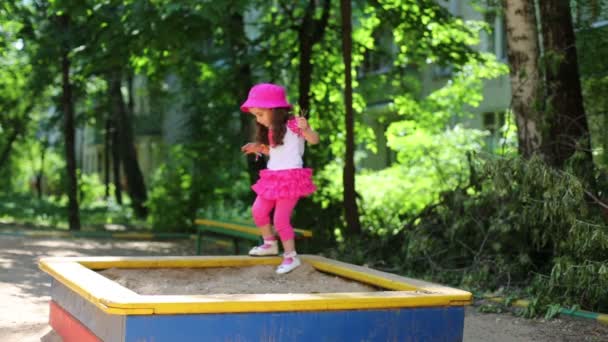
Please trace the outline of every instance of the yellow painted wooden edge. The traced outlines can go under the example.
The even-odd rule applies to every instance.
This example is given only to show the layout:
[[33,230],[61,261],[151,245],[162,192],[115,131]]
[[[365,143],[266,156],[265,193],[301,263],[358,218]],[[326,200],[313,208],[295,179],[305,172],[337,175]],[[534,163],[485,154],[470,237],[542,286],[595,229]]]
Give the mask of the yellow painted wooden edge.
[[[194,224],[201,225],[207,225],[228,228],[238,231],[259,235],[262,235],[258,229],[242,225],[224,222],[206,219],[196,219]],[[307,237],[312,237],[313,235],[312,231],[301,229],[295,228],[293,229],[302,235],[302,236]]]
[[367,274],[349,269],[326,263],[325,262],[307,258],[306,261],[310,263],[315,269],[328,273],[337,275],[378,287],[399,291],[416,291],[418,288],[409,284],[395,281],[381,277]]
[[360,282],[366,283],[370,285],[392,290],[401,291],[417,291],[429,294],[439,294],[452,297],[455,302],[459,301],[472,302],[473,295],[469,292],[433,283],[427,282],[421,280],[408,278],[380,271],[373,269],[346,263],[313,255],[305,255],[301,258],[309,263],[318,270],[337,275]]
[[359,293],[296,294],[272,294],[238,295],[181,296],[140,296],[137,301],[127,303],[103,301],[106,306],[127,310],[144,307],[152,307],[155,314],[215,313],[271,312],[292,311],[323,311],[353,309],[379,309],[417,307],[455,306],[451,300],[445,296],[436,294],[427,295],[408,291],[397,291],[393,292]]
[[[161,257],[87,257],[47,258],[40,261],[40,268],[108,314],[132,315],[149,314],[210,313],[288,311],[305,311],[435,306],[461,306],[470,304],[473,295],[467,292],[417,280],[419,284],[430,286],[414,286],[394,279],[408,279],[386,273],[343,263],[317,256],[303,255],[303,259],[317,269],[384,288],[408,290],[410,291],[389,291],[369,293],[328,293],[324,294],[216,295],[196,296],[192,295],[172,296],[163,295],[155,296],[145,296],[139,295],[115,282],[109,287],[89,288],[94,281],[78,278],[87,277],[94,279],[105,278],[91,270],[114,267],[123,268],[196,267],[237,267],[257,265],[277,265],[280,261],[279,257],[257,258],[242,256]],[[382,279],[379,274],[385,274],[388,279]],[[374,276],[365,274],[374,271]]]
[[105,257],[76,258],[76,262],[86,267],[94,270],[112,268],[192,268],[215,267],[241,267],[261,265],[278,265],[281,261],[281,257],[272,257],[256,258],[245,256],[200,256],[198,257]]
[[133,308],[129,309],[110,307],[106,306],[103,302],[105,302],[105,299],[101,299],[101,301],[94,304],[103,311],[108,314],[115,315],[151,315],[155,313],[153,308]]
[[604,325],[608,325],[608,314],[599,314],[596,319],[599,322]]
[[[39,268],[44,271],[79,295],[93,304],[108,314],[115,314],[122,315],[131,314],[146,315],[155,313],[152,308],[136,308],[125,311],[124,309],[109,307],[101,302],[107,300],[103,297],[120,298],[130,300],[135,300],[135,297],[139,295],[117,283],[113,282],[76,262],[47,261],[43,259],[39,262]],[[91,285],[96,284],[96,281],[86,282],[79,281],[78,271],[90,272],[96,275],[96,280],[107,281],[103,288],[96,290],[91,288]],[[71,267],[71,270],[60,269],[66,266]],[[117,294],[116,292],[123,292]]]

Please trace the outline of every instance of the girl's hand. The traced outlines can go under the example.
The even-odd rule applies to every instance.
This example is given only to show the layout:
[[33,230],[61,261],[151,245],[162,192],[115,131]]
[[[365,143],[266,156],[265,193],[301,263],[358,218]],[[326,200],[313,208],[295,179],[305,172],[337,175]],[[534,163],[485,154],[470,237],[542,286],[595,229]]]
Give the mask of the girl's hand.
[[308,130],[310,127],[308,123],[306,118],[302,116],[298,116],[297,118],[296,116],[296,120],[298,128],[304,131]]
[[247,143],[247,144],[241,147],[241,151],[245,153],[246,154],[251,154],[260,153],[261,151],[261,147],[259,143]]

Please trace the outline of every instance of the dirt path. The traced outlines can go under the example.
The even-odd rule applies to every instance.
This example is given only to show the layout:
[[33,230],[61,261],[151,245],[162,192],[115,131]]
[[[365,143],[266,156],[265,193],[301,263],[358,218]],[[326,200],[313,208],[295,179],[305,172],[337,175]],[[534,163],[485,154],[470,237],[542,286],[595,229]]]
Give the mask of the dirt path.
[[[41,257],[52,256],[113,255],[117,256],[138,255],[193,255],[193,242],[140,242],[73,239],[40,239],[0,236],[0,342],[18,342],[39,341],[41,337],[50,330],[47,324],[50,277],[37,269],[36,260]],[[474,308],[468,308],[465,323],[465,341],[481,342],[490,341],[494,342],[537,341],[546,342],[575,341],[608,341],[608,328],[592,322],[568,319],[562,319],[546,322],[521,319],[508,314],[481,314]]]

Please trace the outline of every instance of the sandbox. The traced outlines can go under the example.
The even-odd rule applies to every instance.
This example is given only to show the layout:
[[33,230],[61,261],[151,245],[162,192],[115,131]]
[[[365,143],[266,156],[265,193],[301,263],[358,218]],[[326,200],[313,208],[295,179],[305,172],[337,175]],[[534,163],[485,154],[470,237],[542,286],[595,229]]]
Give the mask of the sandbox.
[[199,257],[96,257],[48,258],[40,260],[40,268],[52,276],[50,325],[66,341],[347,341],[462,341],[464,320],[464,306],[471,302],[472,295],[468,292],[418,280],[398,276],[317,256],[303,255],[303,266],[288,275],[276,276],[272,269],[282,261],[279,257],[253,258],[245,256]]

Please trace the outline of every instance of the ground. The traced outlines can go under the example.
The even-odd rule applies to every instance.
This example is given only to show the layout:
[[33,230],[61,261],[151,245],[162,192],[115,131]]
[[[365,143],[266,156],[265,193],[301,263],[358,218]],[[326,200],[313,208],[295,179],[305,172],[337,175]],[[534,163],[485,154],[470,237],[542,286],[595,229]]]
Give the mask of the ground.
[[[47,324],[50,278],[37,268],[37,258],[49,256],[79,256],[88,255],[92,256],[109,255],[121,256],[132,255],[192,255],[194,251],[194,241],[166,242],[144,242],[74,239],[53,239],[0,236],[0,342],[18,342],[39,341],[50,329]],[[479,313],[475,307],[470,307],[466,310],[464,341],[483,342],[487,341],[498,342],[525,341],[557,342],[564,341],[608,341],[608,328],[592,321],[563,318],[547,322],[540,320],[529,320],[516,317],[510,314],[489,314]]]

